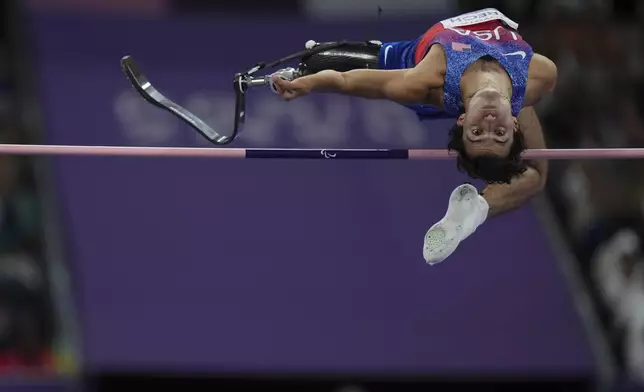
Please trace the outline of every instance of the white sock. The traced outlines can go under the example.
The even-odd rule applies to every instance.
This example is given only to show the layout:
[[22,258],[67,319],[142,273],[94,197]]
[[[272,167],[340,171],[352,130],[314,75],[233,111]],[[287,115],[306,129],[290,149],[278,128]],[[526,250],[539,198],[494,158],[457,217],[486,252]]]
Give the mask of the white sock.
[[489,205],[473,186],[469,184],[465,184],[458,187],[451,192],[447,213],[443,218],[429,229],[425,236],[423,251],[423,256],[428,264],[433,265],[441,262],[451,255],[456,249],[461,242],[475,232],[478,227],[486,220],[489,209]]
[[487,218],[489,210],[489,205],[483,197],[479,195],[477,198],[477,204],[473,214],[467,217],[467,218],[463,224],[463,228],[461,233],[461,242],[467,238],[475,232],[478,227],[484,223]]

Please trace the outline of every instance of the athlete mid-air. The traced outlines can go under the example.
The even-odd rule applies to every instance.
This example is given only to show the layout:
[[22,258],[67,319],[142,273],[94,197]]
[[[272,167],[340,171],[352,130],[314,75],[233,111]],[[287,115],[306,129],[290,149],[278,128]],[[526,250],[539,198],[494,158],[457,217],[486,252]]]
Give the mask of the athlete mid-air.
[[[304,50],[270,63],[259,63],[245,72],[234,75],[234,86],[236,94],[234,128],[231,135],[221,134],[189,111],[164,96],[149,81],[129,55],[122,58],[121,67],[137,92],[150,103],[175,115],[215,145],[226,145],[235,140],[245,121],[245,93],[250,88],[268,85],[286,100],[291,100],[313,92],[329,92],[373,99],[391,100],[411,109],[422,119],[454,118],[455,122],[449,131],[448,149],[457,155],[457,167],[473,178],[484,180],[488,185],[480,192],[469,183],[457,187],[451,194],[446,215],[429,229],[424,239],[423,256],[428,263],[435,264],[446,258],[487,219],[518,207],[543,189],[547,175],[547,160],[522,160],[522,152],[528,149],[545,149],[541,127],[532,106],[554,89],[557,81],[557,68],[552,61],[534,52],[518,33],[518,25],[493,7],[442,20],[415,40],[383,43],[379,41],[359,42],[346,41],[319,43],[308,41]],[[309,150],[271,151],[249,149],[241,151],[221,150],[237,156],[250,158],[311,156]],[[353,157],[369,158],[389,153],[398,160],[402,155],[393,150],[347,151]],[[271,75],[255,76],[258,71],[275,67],[296,59],[300,61],[298,68],[285,68]]]

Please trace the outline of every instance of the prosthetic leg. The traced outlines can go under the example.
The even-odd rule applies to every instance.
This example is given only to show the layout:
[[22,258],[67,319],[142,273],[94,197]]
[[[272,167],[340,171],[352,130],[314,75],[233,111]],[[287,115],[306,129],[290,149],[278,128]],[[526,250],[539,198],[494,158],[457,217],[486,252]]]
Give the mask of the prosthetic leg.
[[[241,130],[245,121],[245,93],[252,88],[262,86],[268,86],[276,93],[272,79],[274,75],[286,80],[291,80],[325,70],[335,70],[341,72],[357,69],[377,69],[378,65],[381,42],[376,41],[360,42],[343,41],[339,42],[319,43],[310,40],[306,45],[306,49],[270,63],[260,63],[245,72],[239,73],[234,76],[234,88],[236,95],[234,126],[232,134],[225,135],[215,130],[196,116],[181,106],[167,98],[156,89],[141,71],[131,56],[124,56],[121,61],[121,68],[134,88],[146,101],[175,115],[197,131],[206,139],[216,145],[226,145],[234,141]],[[294,60],[300,60],[297,68],[290,67],[281,69],[276,72],[262,76],[254,76],[260,70],[278,67]]]
[[377,69],[381,43],[377,41],[361,42],[341,42],[319,43],[309,40],[306,44],[306,51],[300,52],[262,67],[267,68],[277,66],[298,57],[301,59],[297,68],[290,67],[281,69],[274,73],[259,77],[252,76],[254,72],[250,72],[245,78],[242,74],[243,82],[247,89],[252,87],[268,85],[272,91],[276,92],[272,79],[275,75],[286,80],[291,80],[325,70],[334,70],[340,72],[344,72],[355,69]]
[[[347,45],[322,51],[302,58],[300,68],[303,75],[313,74],[325,70],[334,70],[340,72],[344,72],[355,69],[377,69],[380,50],[382,43],[378,41],[370,41],[364,44],[347,43]],[[313,41],[306,42],[306,48],[311,50],[323,44],[319,44]]]

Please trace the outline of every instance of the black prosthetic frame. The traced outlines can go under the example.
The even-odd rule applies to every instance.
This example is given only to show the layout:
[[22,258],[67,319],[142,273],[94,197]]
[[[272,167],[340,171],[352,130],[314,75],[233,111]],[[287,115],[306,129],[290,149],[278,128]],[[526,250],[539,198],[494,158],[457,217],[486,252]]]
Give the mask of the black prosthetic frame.
[[259,86],[266,86],[271,84],[271,74],[260,76],[254,76],[258,71],[269,68],[274,68],[295,60],[299,61],[298,70],[291,69],[290,76],[294,78],[328,69],[342,72],[355,69],[378,68],[378,63],[380,44],[375,42],[342,41],[315,44],[314,46],[269,63],[259,63],[245,72],[239,73],[234,76],[233,84],[236,95],[233,133],[227,136],[214,129],[186,109],[162,95],[150,82],[131,56],[124,56],[121,61],[121,68],[136,91],[148,102],[175,115],[202,135],[205,139],[218,146],[226,145],[234,141],[243,127],[246,115],[245,100],[245,94],[251,88]]

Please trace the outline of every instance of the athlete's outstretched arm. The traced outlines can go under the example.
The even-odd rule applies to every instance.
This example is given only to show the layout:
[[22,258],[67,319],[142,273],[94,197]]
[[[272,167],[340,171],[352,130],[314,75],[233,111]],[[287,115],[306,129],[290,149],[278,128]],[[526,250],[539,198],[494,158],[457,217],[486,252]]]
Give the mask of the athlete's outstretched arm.
[[[520,176],[512,180],[511,184],[491,184],[486,187],[483,192],[483,196],[489,205],[488,217],[492,217],[499,214],[509,211],[518,207],[541,191],[545,185],[547,177],[548,164],[547,160],[530,161],[527,171]],[[524,107],[517,118],[528,149],[542,149],[547,147],[544,138],[541,126],[533,107]]]
[[291,100],[315,91],[336,93],[372,99],[386,99],[400,103],[407,104],[426,103],[430,89],[440,86],[442,82],[433,68],[431,59],[428,55],[414,68],[398,70],[378,70],[360,69],[343,72],[327,70],[299,78],[292,81],[287,81],[274,77],[274,81],[279,94],[287,100]]

